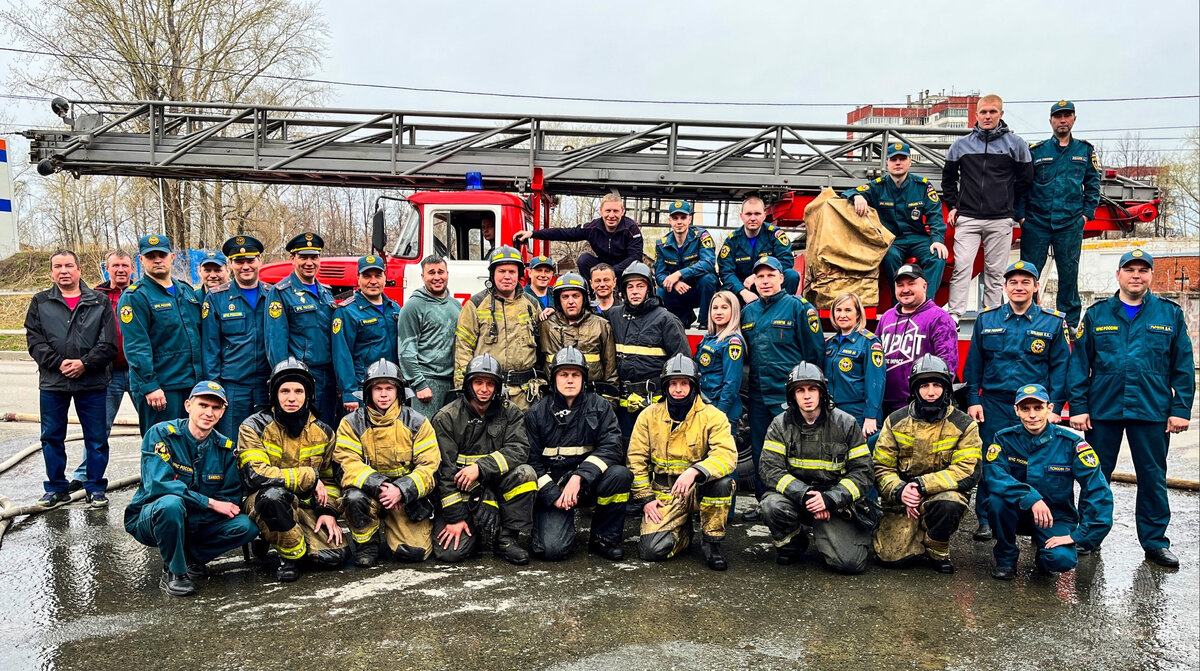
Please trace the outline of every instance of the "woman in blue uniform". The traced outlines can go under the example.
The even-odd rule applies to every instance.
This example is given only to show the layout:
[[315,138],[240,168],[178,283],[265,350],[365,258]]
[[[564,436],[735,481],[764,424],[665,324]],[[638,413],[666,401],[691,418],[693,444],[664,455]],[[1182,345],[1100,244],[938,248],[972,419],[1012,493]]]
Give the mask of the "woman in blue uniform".
[[882,423],[881,410],[886,371],[882,344],[879,338],[865,328],[865,317],[861,301],[854,293],[843,293],[836,298],[832,305],[832,319],[838,332],[825,342],[825,371],[831,395],[838,408],[852,415],[860,424],[864,438],[874,435]]
[[[731,431],[735,437],[743,411],[740,394],[745,356],[745,343],[741,333],[740,304],[736,296],[730,291],[720,291],[713,296],[708,311],[708,332],[696,347],[695,358],[700,368],[700,387],[705,399],[726,415],[730,423]],[[732,520],[737,491],[737,468],[732,475],[735,484],[728,518]]]

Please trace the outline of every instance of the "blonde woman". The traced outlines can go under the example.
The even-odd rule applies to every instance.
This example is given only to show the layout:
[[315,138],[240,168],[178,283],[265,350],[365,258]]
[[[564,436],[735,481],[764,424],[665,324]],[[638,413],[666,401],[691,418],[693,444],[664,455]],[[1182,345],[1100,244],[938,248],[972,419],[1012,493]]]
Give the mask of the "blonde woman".
[[700,392],[729,419],[731,428],[735,433],[742,414],[742,405],[739,393],[742,381],[745,345],[740,328],[740,304],[735,295],[728,291],[719,291],[711,300],[708,312],[708,332],[696,347],[695,357],[700,369]]
[[881,422],[882,402],[886,373],[883,348],[880,339],[865,328],[865,316],[861,300],[854,293],[843,293],[833,301],[831,313],[837,332],[825,342],[825,371],[831,395],[837,407],[854,416],[861,426],[864,438],[876,433]]

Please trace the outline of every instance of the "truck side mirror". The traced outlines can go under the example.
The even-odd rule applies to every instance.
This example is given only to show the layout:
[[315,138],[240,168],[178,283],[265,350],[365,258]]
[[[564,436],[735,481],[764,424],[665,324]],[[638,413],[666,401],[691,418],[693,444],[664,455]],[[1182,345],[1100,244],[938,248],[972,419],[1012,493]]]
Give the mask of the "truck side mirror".
[[386,237],[384,225],[384,211],[381,206],[377,206],[372,219],[372,239],[371,244],[373,252],[380,256],[386,256]]

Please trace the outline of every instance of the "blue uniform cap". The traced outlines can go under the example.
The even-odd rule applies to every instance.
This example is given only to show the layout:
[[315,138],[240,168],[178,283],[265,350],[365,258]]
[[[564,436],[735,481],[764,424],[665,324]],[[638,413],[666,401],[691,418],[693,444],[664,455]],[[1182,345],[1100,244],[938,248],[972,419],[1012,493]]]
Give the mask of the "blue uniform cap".
[[1053,104],[1049,113],[1053,115],[1058,112],[1067,111],[1075,112],[1075,107],[1074,102],[1064,99]]
[[693,212],[692,206],[689,202],[681,200],[675,200],[670,205],[668,209],[668,216],[677,212],[682,212],[690,216]]
[[535,268],[544,266],[549,267],[553,270],[555,267],[555,263],[550,257],[543,255],[539,255],[531,258],[529,266],[531,268]]
[[155,251],[159,251],[167,253],[171,253],[170,241],[168,237],[164,235],[150,234],[139,239],[139,254],[142,255]]
[[211,250],[204,252],[204,256],[200,263],[200,267],[209,264],[216,264],[222,266],[226,265],[227,260],[224,254],[219,251]]
[[1152,270],[1154,265],[1154,259],[1150,254],[1140,249],[1136,249],[1124,254],[1121,258],[1119,264],[1119,268],[1123,268],[1130,263],[1137,261],[1146,263]]
[[323,251],[324,242],[322,237],[312,232],[306,232],[300,234],[289,240],[285,248],[290,254],[319,254]]
[[359,275],[368,269],[377,269],[386,273],[386,269],[384,259],[380,256],[372,255],[368,255],[360,258],[357,266]]
[[1036,281],[1040,280],[1038,271],[1034,265],[1025,261],[1017,261],[1010,265],[1006,270],[1003,276],[1006,280],[1011,274],[1022,273],[1030,275]]
[[769,267],[781,273],[783,272],[783,267],[779,260],[773,257],[764,255],[764,256],[759,257],[751,271],[756,273],[760,267]]
[[1039,384],[1032,384],[1020,388],[1017,393],[1014,405],[1020,404],[1025,399],[1033,398],[1046,403],[1050,403],[1050,399],[1045,387]]
[[911,156],[911,149],[909,144],[904,142],[894,142],[888,146],[886,154],[887,159],[895,155]]
[[227,259],[247,257],[253,258],[261,255],[264,249],[262,242],[251,236],[246,236],[240,235],[229,238],[222,246],[222,251]]
[[188,398],[193,398],[197,396],[210,396],[218,398],[224,403],[227,403],[227,398],[225,390],[221,385],[214,381],[202,381],[194,386]]

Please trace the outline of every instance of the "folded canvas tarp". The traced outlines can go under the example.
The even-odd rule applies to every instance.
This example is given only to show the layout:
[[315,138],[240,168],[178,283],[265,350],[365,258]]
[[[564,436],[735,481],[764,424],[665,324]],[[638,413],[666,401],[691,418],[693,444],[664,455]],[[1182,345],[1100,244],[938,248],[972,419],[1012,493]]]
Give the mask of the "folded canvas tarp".
[[852,203],[839,197],[832,189],[827,188],[805,207],[804,218],[807,233],[805,297],[819,309],[829,309],[836,296],[846,292],[856,293],[865,306],[876,306],[879,301],[878,287],[881,261],[895,236],[882,225],[875,210],[871,209],[866,217],[856,215]]

